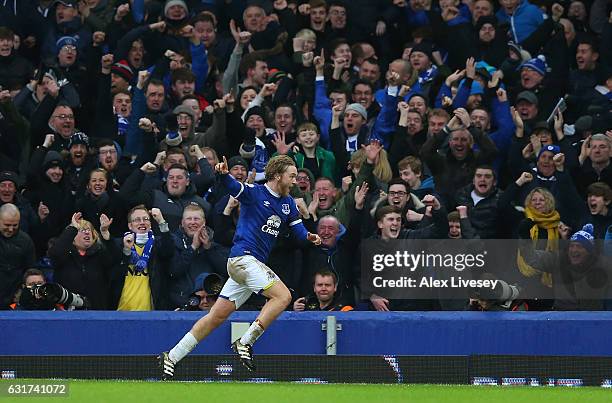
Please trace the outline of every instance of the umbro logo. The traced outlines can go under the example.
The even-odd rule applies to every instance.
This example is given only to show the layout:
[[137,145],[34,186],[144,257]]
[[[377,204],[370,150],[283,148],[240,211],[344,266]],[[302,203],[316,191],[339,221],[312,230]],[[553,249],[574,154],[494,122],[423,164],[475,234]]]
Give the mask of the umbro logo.
[[263,203],[265,207],[270,207],[270,202],[266,200],[264,200]]

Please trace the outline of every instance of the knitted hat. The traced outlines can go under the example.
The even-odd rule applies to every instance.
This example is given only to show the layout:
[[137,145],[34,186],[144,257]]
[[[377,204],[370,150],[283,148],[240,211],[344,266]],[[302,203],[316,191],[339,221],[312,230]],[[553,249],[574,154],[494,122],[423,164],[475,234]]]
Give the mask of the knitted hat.
[[182,141],[182,136],[177,132],[179,131],[169,131],[166,135],[165,140],[166,144],[171,147],[175,147],[180,145]]
[[176,5],[182,6],[185,10],[187,14],[189,12],[188,9],[188,8],[184,0],[168,0],[165,5],[164,8],[164,16],[167,13],[169,8]]
[[497,27],[498,22],[496,17],[492,15],[490,16],[481,16],[477,21],[475,27],[475,31],[478,32],[480,31],[482,27],[486,24],[491,24],[494,28],[498,28]]
[[75,132],[70,138],[68,146],[68,150],[70,150],[71,149],[73,145],[82,144],[86,146],[87,148],[89,145],[89,140],[87,135],[81,132]]
[[192,108],[189,107],[184,105],[180,105],[176,107],[172,111],[174,115],[178,115],[182,113],[189,115],[194,122],[195,118],[195,114]]
[[111,67],[111,72],[116,75],[121,77],[129,83],[133,79],[134,73],[127,61],[123,59],[115,63]]
[[276,69],[271,69],[269,72],[267,83],[277,83],[284,78],[287,77],[287,73],[283,71]]
[[264,109],[260,106],[256,106],[249,108],[245,116],[244,120],[245,124],[248,120],[250,116],[255,115],[260,116],[264,121],[265,123],[265,113]]
[[56,151],[49,151],[44,158],[42,167],[43,171],[44,172],[53,167],[58,166],[63,169],[63,160],[60,154]]
[[56,42],[56,51],[58,52],[65,46],[72,46],[76,47],[77,45],[77,40],[75,37],[71,36],[61,36]]
[[527,68],[535,71],[539,73],[540,75],[545,76],[548,68],[545,57],[544,55],[538,55],[538,56],[527,61],[523,63],[519,66],[519,69]]
[[593,225],[589,223],[584,225],[582,229],[573,234],[570,239],[571,242],[576,242],[580,244],[588,251],[593,253],[594,246]]
[[413,47],[411,51],[411,53],[416,52],[420,52],[426,54],[430,60],[431,61],[433,61],[432,52],[433,52],[432,45],[428,42],[421,42]]
[[541,148],[537,156],[538,161],[540,157],[544,152],[552,152],[554,156],[555,155],[561,152],[560,147],[556,145],[548,145]]
[[58,76],[54,69],[53,68],[49,68],[46,72],[45,70],[43,77],[47,77],[52,80],[56,82],[58,81]]
[[0,172],[0,183],[2,182],[9,181],[14,183],[17,188],[19,186],[19,182],[18,177],[16,173],[11,171],[2,171],[4,172]]
[[239,165],[244,167],[247,171],[249,168],[247,161],[243,158],[239,156],[234,156],[229,159],[228,164],[228,169],[230,169],[235,166]]
[[353,103],[348,105],[347,105],[345,109],[345,112],[351,111],[351,110],[356,112],[362,116],[364,120],[367,120],[367,115],[368,117],[367,111],[364,106],[359,103]]
[[525,62],[531,59],[531,54],[527,51],[523,49],[520,45],[512,41],[511,41],[506,45],[508,45],[508,49],[516,54],[522,62]]

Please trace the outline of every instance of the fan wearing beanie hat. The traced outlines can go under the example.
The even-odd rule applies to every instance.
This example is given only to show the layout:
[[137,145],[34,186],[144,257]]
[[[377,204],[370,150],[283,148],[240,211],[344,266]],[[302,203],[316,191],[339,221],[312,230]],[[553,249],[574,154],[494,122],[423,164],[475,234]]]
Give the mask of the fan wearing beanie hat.
[[229,159],[228,164],[228,168],[230,171],[233,167],[238,166],[244,167],[245,170],[248,170],[249,168],[247,161],[243,158],[239,156],[234,156]]
[[551,178],[555,174],[556,168],[554,160],[555,155],[559,154],[561,150],[559,146],[555,145],[546,145],[539,150],[537,157],[537,172],[547,178]]
[[173,113],[176,117],[178,127],[178,131],[183,139],[188,140],[192,140],[195,129],[196,116],[194,110],[187,106],[183,105],[179,105],[173,109]]
[[359,103],[354,103],[347,105],[345,109],[345,112],[352,111],[356,112],[363,117],[364,121],[367,121],[367,115],[368,117],[367,111],[364,106]]
[[[584,225],[582,229],[573,234],[570,239],[570,248],[572,243],[577,243],[587,251],[591,254],[594,250],[594,240],[593,231],[594,229],[592,224],[589,223]],[[571,257],[571,251],[570,254]]]
[[77,48],[76,47],[77,45],[77,41],[75,37],[71,36],[61,36],[56,42],[56,51],[59,53],[62,48],[66,46],[73,47]]
[[68,148],[70,155],[70,160],[72,164],[76,167],[82,167],[85,163],[88,156],[89,138],[85,133],[79,132],[75,132],[70,138]]
[[475,31],[478,32],[480,41],[488,43],[492,42],[495,38],[497,26],[497,18],[492,15],[490,16],[481,16],[478,20],[475,26]]
[[[0,204],[9,203],[14,203],[14,198],[18,188],[19,188],[19,181],[18,177],[16,173],[11,171],[4,171],[0,173]],[[4,185],[3,182],[8,182]],[[14,184],[11,187],[10,183]]]
[[548,66],[544,55],[538,55],[537,57],[530,59],[519,66],[521,85],[524,89],[532,90],[533,89],[541,84],[548,70]]
[[188,7],[184,0],[168,0],[164,7],[164,16],[167,21],[174,23],[180,23],[184,21],[188,17],[189,13]]
[[433,54],[433,49],[432,45],[428,42],[423,41],[423,42],[416,44],[412,49],[410,53],[410,62],[413,68],[417,70],[420,74],[426,71],[431,67],[433,59],[432,52]]
[[49,180],[53,183],[59,183],[63,176],[64,164],[63,159],[59,152],[55,151],[50,151],[45,155],[42,166],[42,171]]
[[[186,149],[188,149],[191,145],[196,144],[202,145],[200,141],[194,137],[195,131],[195,122],[196,118],[195,113],[190,107],[183,105],[179,105],[173,109],[172,114],[166,115],[167,133],[164,142],[169,147],[175,147],[180,145]],[[162,149],[166,149],[163,144],[162,142]]]
[[134,75],[133,71],[129,65],[127,60],[121,60],[111,65],[111,89],[116,92],[124,90],[128,90],[129,87]]
[[[346,151],[352,154],[359,149],[360,145],[366,142],[367,133],[363,133],[362,128],[366,127],[368,114],[364,106],[359,103],[354,103],[347,105],[344,111],[344,118],[342,123],[343,127],[343,133],[347,139],[342,143],[346,142]],[[334,130],[338,130],[340,126],[339,115],[335,111],[332,116],[331,129],[330,135],[333,136]],[[340,166],[343,166],[340,161]]]
[[75,65],[77,58],[77,38],[70,36],[64,36],[59,38],[56,42],[56,46],[57,60],[58,66],[62,68],[69,68]]
[[[252,106],[245,114],[244,119],[245,125],[247,128],[255,130],[257,138],[261,136],[265,133],[266,129],[266,120],[265,116],[266,114],[264,108],[260,106]],[[253,120],[250,118],[254,116]]]

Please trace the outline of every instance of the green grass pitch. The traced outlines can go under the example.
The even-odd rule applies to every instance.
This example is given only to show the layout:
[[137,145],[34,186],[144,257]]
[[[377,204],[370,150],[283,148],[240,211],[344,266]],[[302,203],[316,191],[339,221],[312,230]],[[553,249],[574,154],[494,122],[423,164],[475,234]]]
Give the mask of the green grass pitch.
[[166,403],[182,402],[225,403],[241,402],[248,403],[264,402],[313,403],[405,402],[432,403],[444,402],[463,403],[489,402],[494,403],[519,403],[612,402],[612,390],[601,388],[533,387],[467,386],[417,385],[306,384],[275,383],[269,384],[238,383],[160,382],[125,381],[76,381],[69,381],[69,397],[31,397],[0,397],[0,402],[75,402],[90,403],[105,402],[118,403],[122,402],[137,403],[161,402]]

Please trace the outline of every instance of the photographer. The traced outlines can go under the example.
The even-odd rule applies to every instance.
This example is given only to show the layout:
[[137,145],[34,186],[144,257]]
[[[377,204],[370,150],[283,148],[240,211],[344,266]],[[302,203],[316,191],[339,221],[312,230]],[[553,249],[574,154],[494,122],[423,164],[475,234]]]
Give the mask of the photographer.
[[224,283],[224,281],[222,277],[215,273],[201,273],[195,280],[195,287],[193,292],[190,296],[185,304],[181,307],[176,309],[176,311],[194,311],[198,310],[203,311],[208,311],[213,306],[217,299]]
[[480,279],[485,280],[497,280],[497,285],[493,288],[488,288],[484,287],[478,288],[474,288],[471,293],[467,310],[474,311],[526,311],[530,309],[524,300],[518,298],[521,290],[518,286],[509,284],[505,281],[498,279],[493,275],[485,272]]
[[16,310],[74,310],[75,308],[86,309],[89,307],[89,302],[86,297],[70,292],[59,284],[47,283],[43,272],[37,269],[29,269],[24,273],[22,288],[18,292],[17,302],[11,304],[11,309]]

